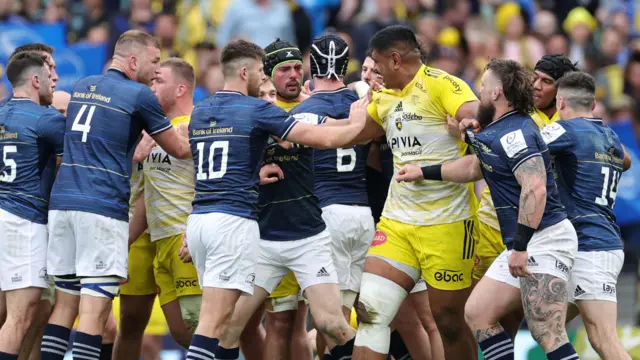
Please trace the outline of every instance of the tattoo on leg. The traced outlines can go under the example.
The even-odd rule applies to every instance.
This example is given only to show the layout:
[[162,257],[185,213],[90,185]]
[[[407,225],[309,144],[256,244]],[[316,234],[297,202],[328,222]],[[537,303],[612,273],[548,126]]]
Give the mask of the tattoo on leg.
[[532,276],[520,279],[523,306],[526,320],[530,331],[535,340],[541,345],[546,352],[552,351],[564,344],[568,342],[565,326],[567,295],[567,285],[565,281],[554,276],[546,274],[534,274]]
[[505,330],[504,329],[500,324],[496,324],[486,329],[479,329],[475,331],[475,336],[478,343],[480,343],[487,339],[488,339],[503,332]]

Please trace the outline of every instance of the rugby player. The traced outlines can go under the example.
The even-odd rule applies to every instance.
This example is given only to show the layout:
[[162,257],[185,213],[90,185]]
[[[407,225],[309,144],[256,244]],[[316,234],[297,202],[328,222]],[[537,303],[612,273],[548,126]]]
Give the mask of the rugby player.
[[578,246],[577,235],[560,201],[554,178],[549,151],[535,123],[529,115],[533,110],[533,85],[526,69],[515,61],[492,59],[482,77],[481,102],[477,118],[481,131],[475,135],[469,130],[466,135],[476,153],[451,162],[419,168],[410,164],[399,170],[397,181],[411,181],[426,179],[465,183],[480,180],[483,176],[492,192],[506,249],[493,263],[473,291],[464,312],[487,360],[513,359],[513,344],[510,336],[499,323],[500,318],[522,304],[530,332],[551,360],[579,359],[568,339],[565,329],[567,297],[567,284]]
[[[377,226],[376,239],[370,248],[365,264],[358,305],[359,325],[354,358],[361,359],[366,358],[385,359],[389,349],[389,326],[400,306],[421,276],[428,283],[430,305],[443,341],[446,357],[453,359],[473,359],[477,357],[477,347],[464,318],[463,309],[470,290],[474,250],[474,214],[477,202],[471,185],[424,181],[413,184],[392,182],[381,220]],[[356,138],[357,144],[385,135],[394,155],[394,165],[397,170],[405,164],[429,165],[456,159],[466,152],[467,147],[458,136],[449,135],[447,124],[447,114],[458,120],[475,116],[478,100],[468,86],[461,80],[440,70],[428,67],[422,63],[420,47],[412,30],[403,26],[390,26],[378,32],[371,40],[370,45],[377,72],[383,77],[386,88],[375,92],[368,110],[368,118],[365,128]]]
[[64,355],[53,351],[53,344],[63,346],[67,345],[73,318],[68,310],[79,308],[79,325],[74,340],[73,353],[92,359],[99,359],[104,326],[111,309],[111,301],[118,291],[119,283],[127,278],[128,207],[133,150],[144,128],[169,154],[184,159],[191,156],[186,138],[179,135],[164,114],[155,96],[147,86],[154,77],[160,53],[158,43],[151,35],[133,29],[122,34],[116,43],[113,61],[106,74],[84,78],[77,82],[72,93],[65,136],[65,150],[59,172],[53,187],[50,205],[50,234],[47,258],[47,266],[56,280],[56,305],[45,330],[42,352],[43,359],[62,359]]
[[[292,358],[307,358],[311,356],[311,350],[307,340],[306,332],[308,308],[299,294],[300,289],[293,272],[289,272],[267,300],[266,326],[267,330],[265,344],[269,348],[288,348]],[[302,93],[302,55],[298,47],[287,41],[278,39],[264,48],[267,54],[264,66],[265,74],[272,80],[276,90],[276,100],[279,107],[288,112],[307,97]],[[269,354],[273,351],[269,349],[265,349]]]
[[39,309],[43,290],[48,288],[46,256],[47,238],[47,214],[50,191],[56,168],[56,155],[61,155],[63,150],[65,119],[59,112],[46,106],[51,105],[55,84],[52,79],[51,68],[40,51],[20,51],[9,60],[6,72],[14,91],[12,98],[0,110],[0,144],[3,154],[2,176],[0,180],[0,228],[3,252],[0,264],[0,287],[5,292],[7,313],[5,322],[0,329],[0,359],[17,359],[23,340]]
[[613,211],[621,174],[630,167],[630,160],[616,134],[599,119],[594,118],[592,111],[595,106],[595,81],[591,75],[580,72],[570,72],[557,80],[556,105],[560,120],[544,128],[541,133],[554,159],[560,197],[577,232],[579,241],[578,252],[571,272],[568,289],[569,303],[567,322],[580,314],[584,322],[590,343],[602,359],[631,359],[617,336],[617,322],[616,283],[624,261],[623,245]]
[[[245,324],[268,295],[268,291],[253,284],[262,277],[270,276],[270,291],[280,279],[273,274],[256,270],[256,262],[261,251],[259,227],[257,222],[258,208],[258,172],[267,142],[271,135],[298,144],[322,148],[336,148],[349,144],[364,126],[366,100],[354,103],[348,124],[343,126],[314,126],[303,121],[320,120],[316,117],[301,116],[297,119],[271,104],[257,98],[264,75],[265,52],[253,43],[239,40],[230,43],[223,50],[221,59],[225,83],[224,89],[196,107],[193,112],[189,132],[196,171],[196,193],[191,214],[187,224],[187,242],[203,288],[203,297],[199,323],[191,342],[187,359],[206,360],[216,358],[238,359],[239,354],[238,341]],[[339,357],[350,354],[355,332],[348,325],[339,310],[339,293],[336,284],[321,284],[309,287],[306,291],[315,318],[338,342],[331,354]],[[311,281],[310,277],[317,276],[316,271],[304,280]],[[254,295],[240,297],[242,293]],[[339,312],[334,314],[333,307]]]

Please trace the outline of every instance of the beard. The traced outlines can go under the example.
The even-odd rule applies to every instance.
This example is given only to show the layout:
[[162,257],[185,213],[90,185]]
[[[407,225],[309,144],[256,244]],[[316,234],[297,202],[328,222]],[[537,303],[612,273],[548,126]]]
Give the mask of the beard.
[[250,78],[247,84],[247,92],[248,96],[250,96],[258,98],[260,97],[260,88],[262,80],[260,77],[256,77],[256,79]]
[[492,122],[496,112],[496,108],[493,103],[485,104],[480,103],[477,114],[477,119],[480,124],[481,128],[485,128],[487,126]]

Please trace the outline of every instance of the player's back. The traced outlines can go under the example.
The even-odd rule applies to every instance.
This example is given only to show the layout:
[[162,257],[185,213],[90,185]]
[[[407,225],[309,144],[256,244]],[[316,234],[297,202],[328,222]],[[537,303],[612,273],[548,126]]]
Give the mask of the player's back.
[[257,219],[259,171],[267,141],[270,134],[284,138],[295,123],[284,111],[262,100],[231,91],[219,91],[213,96],[198,105],[192,112],[189,133],[196,175],[196,193],[193,203],[193,214],[217,212],[225,213],[251,219]]
[[11,98],[0,110],[0,150],[2,158],[2,165],[0,169],[0,208],[15,215],[36,223],[46,224],[50,192],[55,174],[56,167],[55,158],[62,153],[65,121],[64,117],[56,110],[41,106],[26,98]]
[[147,86],[128,79],[120,70],[110,69],[106,74],[84,78],[77,82],[73,89],[67,117],[65,139],[65,149],[61,167],[53,188],[51,199],[51,208],[55,210],[73,210],[93,213],[128,222],[128,208],[133,151],[143,129],[152,136],[169,129],[171,125],[164,115],[155,96]]
[[601,119],[577,118],[569,120],[561,120],[543,129],[542,134],[554,158],[561,201],[565,205],[568,217],[574,225],[579,238],[579,250],[583,251],[596,250],[601,251],[622,249],[622,243],[618,226],[616,225],[613,210],[624,159],[624,153],[619,139],[616,133],[603,123]]
[[495,206],[504,243],[509,247],[512,243],[518,218],[518,212],[520,201],[521,187],[514,174],[521,165],[529,159],[539,155],[542,159],[546,170],[547,183],[546,187],[547,193],[545,209],[538,229],[540,230],[558,223],[568,217],[560,201],[554,178],[549,151],[536,124],[529,116],[519,114],[514,111],[506,114],[486,127],[477,136],[467,133],[475,152],[480,160],[484,177],[490,189],[492,198]]
[[[366,183],[366,162],[370,145],[358,145],[350,148],[344,148],[321,150],[315,150],[314,154],[315,158],[315,192],[320,202],[320,208],[333,204],[354,205],[368,206]],[[347,119],[349,115],[351,104],[359,99],[357,94],[346,88],[333,91],[317,91],[308,99],[295,108],[294,113],[311,113],[336,119]]]

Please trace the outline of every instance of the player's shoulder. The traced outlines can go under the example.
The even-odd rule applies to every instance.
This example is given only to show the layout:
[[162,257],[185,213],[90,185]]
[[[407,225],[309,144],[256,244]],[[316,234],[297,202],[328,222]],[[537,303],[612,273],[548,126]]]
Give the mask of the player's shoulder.
[[431,86],[446,86],[448,87],[453,86],[453,88],[458,89],[462,91],[461,87],[462,79],[443,70],[431,67],[425,65],[422,71],[421,78]]
[[55,120],[65,119],[64,115],[54,108],[49,106],[43,107],[45,106],[40,106],[41,110],[41,118],[45,118]]

